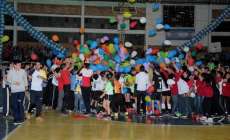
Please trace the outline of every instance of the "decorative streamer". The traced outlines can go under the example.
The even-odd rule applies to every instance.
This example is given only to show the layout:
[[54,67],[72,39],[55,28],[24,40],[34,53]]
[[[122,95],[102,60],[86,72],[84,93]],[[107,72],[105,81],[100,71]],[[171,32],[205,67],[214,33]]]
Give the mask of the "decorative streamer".
[[228,7],[224,9],[220,16],[218,17],[214,20],[205,28],[200,31],[191,39],[183,44],[182,44],[180,48],[184,49],[182,48],[186,47],[191,47],[196,43],[197,43],[203,39],[206,35],[214,30],[223,22],[226,17],[230,16],[230,6],[228,6]]
[[2,2],[1,7],[2,5],[4,9],[5,8],[6,11],[17,23],[19,25],[35,39],[45,46],[49,48],[53,51],[58,52],[58,55],[61,56],[65,56],[66,52],[66,50],[65,49],[61,49],[61,45],[56,43],[51,40],[41,32],[37,30],[21,15],[14,9],[14,7],[2,0],[1,0]]

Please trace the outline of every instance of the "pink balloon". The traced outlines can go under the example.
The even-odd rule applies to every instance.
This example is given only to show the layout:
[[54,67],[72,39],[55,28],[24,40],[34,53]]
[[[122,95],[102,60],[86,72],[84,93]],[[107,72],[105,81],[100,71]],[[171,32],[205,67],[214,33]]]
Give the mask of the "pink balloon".
[[136,28],[137,25],[137,21],[132,21],[130,24],[130,28]]

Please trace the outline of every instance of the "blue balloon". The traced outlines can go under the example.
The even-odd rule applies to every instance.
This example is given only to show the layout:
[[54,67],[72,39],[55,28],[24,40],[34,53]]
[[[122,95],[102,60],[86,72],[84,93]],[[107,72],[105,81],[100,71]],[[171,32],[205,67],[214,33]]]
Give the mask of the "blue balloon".
[[171,26],[169,24],[165,24],[164,27],[165,30],[170,30],[171,28]]
[[117,63],[121,63],[121,59],[119,55],[116,55],[114,58],[115,62]]
[[118,44],[114,44],[114,47],[117,52],[120,50],[119,45]]
[[184,59],[185,55],[184,57],[184,54],[180,54],[179,57],[179,59]]
[[153,3],[152,6],[152,10],[155,11],[159,10],[160,6],[160,3]]
[[103,56],[105,53],[103,49],[99,48],[98,51],[99,49],[99,54]]
[[90,49],[95,49],[97,47],[97,43],[98,42],[94,41],[90,44]]
[[154,37],[157,33],[155,29],[150,29],[148,32],[148,36],[150,37]]
[[52,61],[49,59],[46,60],[46,65],[50,68],[52,64]]
[[131,67],[124,67],[124,73],[129,73],[131,71]]
[[60,52],[57,56],[57,57],[63,59],[61,58],[65,58],[65,55],[61,53]]
[[157,61],[157,57],[152,55],[147,55],[146,57],[146,61],[149,62],[156,62]]
[[169,58],[173,58],[177,53],[177,51],[176,50],[172,50],[168,52],[168,56]]
[[119,44],[119,38],[118,37],[114,37],[113,42],[114,40],[114,44]]
[[198,66],[202,65],[204,63],[201,61],[197,61],[195,64]]
[[182,67],[181,63],[176,63],[176,67],[179,69],[183,68]]
[[146,61],[146,60],[142,58],[143,59],[138,59],[136,60],[136,64],[139,64],[143,65]]

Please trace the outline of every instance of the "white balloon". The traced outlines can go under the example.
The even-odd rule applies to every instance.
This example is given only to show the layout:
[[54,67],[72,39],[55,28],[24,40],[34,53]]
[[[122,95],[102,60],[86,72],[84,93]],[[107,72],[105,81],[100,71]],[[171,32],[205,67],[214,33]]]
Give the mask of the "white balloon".
[[133,46],[134,45],[130,42],[125,42],[125,47],[129,48]]
[[140,19],[140,23],[143,24],[144,24],[148,21],[147,20],[145,17],[141,17]]
[[164,43],[164,45],[169,46],[173,45],[172,44],[170,40],[165,40]]
[[164,29],[164,25],[160,24],[157,24],[156,27],[157,30],[161,30]]
[[185,47],[182,49],[186,52],[189,52],[189,47]]
[[79,57],[81,61],[84,61],[85,58],[83,54],[80,54]]
[[165,58],[165,62],[166,64],[170,64],[170,59],[169,58]]
[[178,57],[176,57],[175,60],[175,62],[179,63],[180,61]]
[[95,54],[99,54],[99,49],[97,49],[95,50],[94,51]]
[[130,62],[131,65],[135,65],[135,63],[136,63],[134,59],[131,59]]
[[175,81],[172,79],[168,79],[167,82],[168,86],[169,84],[170,86],[175,84]]
[[131,54],[131,58],[133,58],[137,55],[137,51],[133,51]]
[[193,66],[189,66],[188,69],[190,72],[194,72],[194,70],[195,70]]

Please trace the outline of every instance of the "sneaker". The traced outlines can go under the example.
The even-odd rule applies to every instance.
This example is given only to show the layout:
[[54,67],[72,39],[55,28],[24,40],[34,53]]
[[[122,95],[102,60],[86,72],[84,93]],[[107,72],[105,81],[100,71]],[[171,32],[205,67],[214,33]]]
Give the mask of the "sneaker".
[[16,121],[15,120],[14,125],[20,125],[24,122],[20,121]]
[[213,118],[208,118],[204,121],[207,123],[213,123]]
[[128,116],[128,112],[125,112],[125,116]]
[[200,121],[206,121],[207,119],[207,117],[206,116],[202,116],[201,118],[200,116]]
[[168,104],[167,106],[170,111],[171,109],[171,104]]
[[31,118],[31,114],[27,113],[26,115],[26,119],[30,120]]
[[118,113],[114,113],[114,117],[117,118],[118,118]]
[[36,117],[36,121],[41,122],[43,122],[45,120],[41,117]]
[[165,104],[161,104],[161,109],[164,110],[165,108]]

